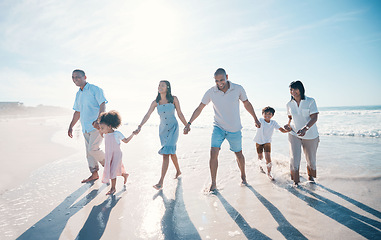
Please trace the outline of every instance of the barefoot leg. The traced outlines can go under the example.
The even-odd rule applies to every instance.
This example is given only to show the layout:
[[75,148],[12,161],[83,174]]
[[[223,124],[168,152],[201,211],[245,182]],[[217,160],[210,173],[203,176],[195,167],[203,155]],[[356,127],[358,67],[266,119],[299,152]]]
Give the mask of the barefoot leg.
[[105,194],[107,195],[111,195],[115,193],[116,191],[116,178],[112,179],[111,180],[111,186],[110,190]]
[[175,178],[176,180],[181,174],[181,173],[178,162],[177,155],[175,154],[171,154],[171,159],[176,169],[176,173]]
[[159,184],[154,185],[153,187],[158,190],[162,188],[164,179],[167,171],[168,170],[169,160],[169,156],[168,154],[164,154],[163,157],[162,169],[161,173],[161,177],[158,183]]
[[267,174],[271,181],[272,179],[273,181],[273,178],[271,172],[272,167],[271,156],[270,152],[265,152],[265,156],[267,169]]
[[243,184],[247,185],[245,170],[245,159],[243,153],[242,155],[242,151],[238,152],[235,152],[237,160],[238,165],[241,172],[242,185]]
[[124,184],[126,184],[127,180],[127,179],[129,175],[128,173],[126,173],[122,174],[122,175],[124,179]]
[[213,147],[211,148],[210,157],[210,163],[209,161],[211,177],[212,183],[211,184],[210,191],[212,191],[216,189],[216,179],[218,166],[218,162],[219,148],[215,147]]

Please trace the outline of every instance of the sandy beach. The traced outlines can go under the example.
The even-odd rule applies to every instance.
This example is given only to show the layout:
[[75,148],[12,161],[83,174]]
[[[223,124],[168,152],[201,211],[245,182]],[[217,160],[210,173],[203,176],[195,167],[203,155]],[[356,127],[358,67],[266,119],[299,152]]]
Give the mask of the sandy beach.
[[[104,195],[109,187],[98,180],[93,183],[81,184],[81,180],[89,175],[85,155],[83,138],[78,125],[73,139],[67,138],[66,129],[71,116],[14,119],[2,119],[0,125],[3,135],[1,142],[2,160],[0,206],[0,239],[381,239],[381,188],[380,162],[376,163],[374,168],[363,171],[361,164],[355,165],[349,158],[347,166],[340,164],[338,156],[352,156],[356,158],[359,153],[354,147],[361,141],[371,148],[370,160],[379,154],[380,139],[368,138],[359,139],[342,137],[338,140],[328,136],[322,136],[318,154],[318,176],[316,184],[306,182],[305,160],[301,166],[302,184],[297,188],[292,188],[288,170],[288,148],[286,134],[276,133],[273,140],[274,183],[259,171],[252,139],[255,131],[243,131],[243,147],[246,160],[246,169],[249,186],[240,186],[240,176],[236,161],[227,144],[222,145],[217,178],[218,190],[214,195],[206,191],[210,183],[208,160],[211,128],[194,126],[189,136],[180,135],[177,152],[183,176],[177,180],[173,179],[175,172],[173,165],[169,167],[162,192],[151,187],[158,182],[162,159],[157,153],[159,147],[158,126],[148,124],[130,143],[122,145],[125,166],[130,176],[125,187],[120,177],[117,182],[117,193],[113,196]],[[121,126],[120,131],[127,134],[135,129],[134,123]]]

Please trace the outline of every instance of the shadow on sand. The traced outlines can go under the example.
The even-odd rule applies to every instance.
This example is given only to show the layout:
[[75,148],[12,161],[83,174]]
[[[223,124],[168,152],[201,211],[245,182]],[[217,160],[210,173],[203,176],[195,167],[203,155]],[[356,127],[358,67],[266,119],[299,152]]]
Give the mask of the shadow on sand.
[[279,225],[277,229],[286,239],[307,239],[301,232],[292,225],[275,206],[259,193],[250,185],[247,185],[247,188],[253,192],[254,194],[258,199],[268,210],[273,217],[274,219]]
[[366,205],[351,198],[333,190],[326,187],[320,184],[315,184],[318,186],[323,189],[349,202],[361,209],[375,216],[376,217],[381,219],[381,212],[374,209]]
[[173,239],[196,240],[201,238],[197,230],[193,224],[187,212],[183,198],[182,180],[180,177],[176,188],[175,199],[168,199],[161,190],[156,194],[154,195],[153,199],[155,199],[159,196],[162,197],[164,204],[165,208],[165,212],[161,221],[163,236],[164,234],[165,239]]
[[341,205],[318,194],[313,191],[316,186],[318,186],[339,197],[353,204],[363,210],[379,218],[380,212],[359,202],[355,200],[319,184],[317,185],[311,183],[311,186],[307,185],[296,188],[290,187],[286,188],[288,191],[300,199],[306,202],[309,206],[334,220],[359,234],[364,237],[368,239],[381,239],[381,222],[367,217],[357,213]]
[[226,210],[227,212],[240,228],[244,234],[247,238],[248,239],[271,239],[268,237],[257,229],[251,227],[238,211],[230,205],[224,197],[220,194],[218,190],[216,190],[212,193],[217,196]]
[[99,205],[93,207],[90,213],[88,218],[79,233],[76,239],[89,239],[93,240],[101,238],[104,232],[108,222],[111,211],[115,206],[121,198],[121,196],[126,190],[125,185],[123,189],[114,195],[108,197],[104,202]]
[[77,199],[93,186],[94,182],[90,182],[85,184],[66,198],[65,200],[47,215],[27,230],[20,236],[16,239],[20,240],[27,239],[59,239],[69,219],[80,210],[96,197],[107,185],[103,184],[99,189],[95,189],[90,192],[84,197],[80,200],[77,203],[73,204]]

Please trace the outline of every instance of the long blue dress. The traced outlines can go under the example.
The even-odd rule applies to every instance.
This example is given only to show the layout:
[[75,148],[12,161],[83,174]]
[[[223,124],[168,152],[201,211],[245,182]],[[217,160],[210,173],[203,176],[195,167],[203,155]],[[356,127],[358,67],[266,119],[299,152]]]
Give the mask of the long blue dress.
[[175,111],[175,107],[173,103],[168,103],[157,106],[157,111],[160,117],[159,134],[162,148],[157,152],[162,155],[165,154],[176,154],[176,144],[178,139],[179,133],[179,127],[174,113]]

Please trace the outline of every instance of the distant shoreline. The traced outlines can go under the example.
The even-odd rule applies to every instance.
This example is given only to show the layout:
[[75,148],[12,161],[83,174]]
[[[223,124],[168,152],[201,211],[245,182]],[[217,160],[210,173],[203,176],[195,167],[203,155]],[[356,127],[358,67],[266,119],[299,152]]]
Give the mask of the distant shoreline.
[[58,116],[71,114],[72,112],[71,110],[66,108],[55,106],[37,105],[39,106],[33,107],[21,105],[17,106],[3,106],[0,110],[0,116],[13,116],[17,117],[28,116],[28,117],[33,116]]

